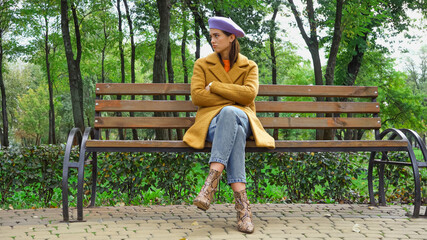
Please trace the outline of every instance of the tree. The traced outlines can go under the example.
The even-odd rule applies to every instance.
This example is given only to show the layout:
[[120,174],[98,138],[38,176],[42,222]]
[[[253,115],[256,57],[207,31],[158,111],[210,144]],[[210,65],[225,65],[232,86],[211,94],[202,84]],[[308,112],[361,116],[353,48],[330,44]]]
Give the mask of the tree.
[[61,27],[68,69],[69,81],[72,105],[73,114],[74,122],[75,126],[83,130],[84,130],[84,119],[83,96],[83,83],[80,68],[81,56],[82,54],[81,39],[79,22],[78,20],[76,7],[72,0],[70,0],[76,40],[76,59],[74,59],[74,55],[71,40],[70,32],[69,28],[68,7],[68,0],[61,0]]
[[[277,65],[275,49],[276,31],[277,31],[276,26],[276,19],[279,8],[281,1],[274,1],[272,4],[273,14],[269,23],[269,29],[270,27],[269,36],[270,46],[271,62],[272,82],[273,85],[277,84]],[[273,133],[273,137],[277,140],[278,139],[278,135],[279,133],[277,129],[275,129]],[[274,101],[277,101],[278,99],[277,97],[273,97]],[[275,117],[277,117],[280,115],[277,113],[275,113]]]
[[[319,23],[316,19],[314,5],[312,0],[307,0],[306,11],[310,28],[310,36],[309,38],[304,28],[302,20],[293,0],[288,0],[290,7],[295,18],[299,29],[304,40],[310,51],[312,58],[315,77],[315,85],[323,85],[322,72],[319,51],[319,38],[317,34],[317,30]],[[335,22],[334,27],[333,36],[325,77],[327,85],[333,85],[334,77],[334,73],[336,62],[336,56],[337,56],[342,33],[341,28],[341,21],[343,5],[343,0],[336,0]],[[316,139],[322,139],[326,140],[333,139],[333,130],[317,130]],[[322,117],[324,114],[317,114],[318,117]],[[322,98],[318,98],[317,101],[322,101]],[[333,115],[328,114],[327,117],[331,117]]]
[[49,93],[49,137],[48,144],[56,144],[55,123],[55,110],[54,106],[53,81],[51,70],[50,53],[55,47],[54,43],[49,39],[50,35],[51,23],[56,17],[58,9],[56,3],[52,0],[37,1],[31,0],[24,1],[23,9],[21,11],[21,16],[23,17],[24,25],[23,35],[35,38],[27,47],[29,51],[36,51],[35,46],[39,46],[42,48],[44,55],[42,61],[40,54],[33,54],[31,58],[35,62],[40,61],[40,65],[44,66],[46,75]]
[[[136,52],[136,48],[134,38],[133,22],[132,21],[131,16],[127,2],[127,0],[123,0],[125,6],[126,12],[127,22],[128,20],[129,31],[131,42],[131,83],[135,83],[136,76],[135,73],[135,64]],[[133,140],[137,140],[138,138],[136,129],[132,129]],[[135,96],[133,95],[132,94],[131,99],[131,100],[135,100]],[[130,111],[130,116],[133,117],[135,113],[131,112]]]
[[2,147],[9,147],[9,123],[7,113],[7,102],[6,91],[3,78],[3,71],[4,65],[3,61],[4,57],[4,42],[5,34],[8,32],[13,13],[12,8],[14,2],[12,1],[5,0],[0,2],[0,87],[2,102],[1,107],[2,105],[2,123],[3,129],[0,129],[0,142]]
[[36,90],[30,89],[24,96],[18,97],[19,101],[19,107],[20,108],[16,109],[17,113],[17,128],[15,132],[16,135],[21,141],[24,145],[40,145],[42,142],[42,138],[46,136],[46,130],[49,124],[48,117],[49,119],[49,109],[48,92],[45,84],[41,84]]
[[312,0],[307,0],[306,11],[308,18],[310,32],[310,36],[308,36],[304,28],[303,22],[300,16],[301,16],[296,7],[293,0],[287,0],[294,16],[301,34],[310,52],[312,59],[315,77],[315,85],[323,85],[322,73],[320,57],[319,50],[319,42],[317,32],[317,22],[315,18],[315,12],[313,2]]
[[326,85],[334,85],[334,76],[337,56],[341,40],[342,32],[342,21],[343,1],[344,0],[336,0],[336,10],[335,15],[334,28],[331,46],[329,53],[329,56],[326,69],[325,77],[325,81]]
[[387,38],[408,29],[410,25],[411,20],[407,13],[408,9],[414,10],[417,9],[425,9],[425,2],[416,0],[386,1],[375,0],[367,1],[359,1],[353,0],[346,3],[343,18],[343,22],[345,22],[343,37],[341,42],[342,48],[337,60],[339,71],[335,80],[336,84],[353,85],[357,84],[357,78],[362,65],[365,54],[369,51],[380,49],[381,51],[388,52],[386,48],[378,44],[377,41],[380,38],[387,40]]
[[[125,61],[124,57],[123,40],[122,20],[122,16],[120,6],[120,0],[116,0],[116,6],[118,14],[118,23],[119,43],[120,62],[121,82],[125,84]],[[123,140],[124,136],[123,129],[118,129],[119,139]],[[115,114],[119,117],[123,116],[121,112],[118,112]],[[121,95],[117,95],[117,99],[121,101]]]
[[[165,65],[167,58],[168,46],[169,42],[170,22],[170,14],[171,4],[170,0],[157,0],[157,5],[160,18],[160,23],[159,30],[157,35],[156,48],[153,67],[153,83],[166,83]],[[156,130],[156,139],[168,139],[167,131],[161,130]],[[164,99],[162,96],[156,96],[155,98],[159,100]],[[156,116],[164,116],[164,113],[157,113]]]
[[[417,95],[422,94],[420,95],[425,95],[427,102],[427,44],[421,47],[420,51],[417,55],[419,61],[416,62],[413,58],[408,57],[406,65],[408,76],[407,80],[408,86],[412,87],[413,94]],[[419,62],[419,65],[416,63]]]
[[[182,65],[184,73],[184,83],[188,83],[189,76],[188,75],[188,71],[186,54],[187,46],[186,47],[187,42],[188,32],[188,12],[187,14],[183,5],[181,9],[183,13],[182,18],[183,16],[182,22],[183,22],[182,26],[182,30],[183,34],[181,42],[181,55]],[[186,95],[185,98],[188,102],[189,96]],[[200,53],[200,38],[199,41],[199,50],[198,50]],[[189,113],[186,113],[186,116],[189,117]],[[198,58],[196,55],[196,59]]]
[[200,6],[200,2],[199,0],[195,0],[194,4],[192,0],[184,0],[186,5],[191,11],[193,15],[195,21],[195,25],[196,45],[196,58],[197,60],[200,56],[200,42],[199,30],[201,30],[203,34],[208,41],[208,42],[212,49],[212,46],[209,40],[210,39],[208,30],[206,27],[205,22],[202,15],[200,14],[201,12],[198,8],[199,4]]

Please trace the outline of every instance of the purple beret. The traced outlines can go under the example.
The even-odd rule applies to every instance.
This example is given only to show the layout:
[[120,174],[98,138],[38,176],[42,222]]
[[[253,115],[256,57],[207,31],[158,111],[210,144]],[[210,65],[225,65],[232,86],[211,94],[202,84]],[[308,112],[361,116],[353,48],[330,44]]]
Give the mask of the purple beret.
[[236,37],[243,37],[245,34],[243,30],[232,20],[229,18],[214,16],[216,17],[213,17],[208,20],[210,30],[211,29],[217,29],[225,31],[230,33],[235,34]]

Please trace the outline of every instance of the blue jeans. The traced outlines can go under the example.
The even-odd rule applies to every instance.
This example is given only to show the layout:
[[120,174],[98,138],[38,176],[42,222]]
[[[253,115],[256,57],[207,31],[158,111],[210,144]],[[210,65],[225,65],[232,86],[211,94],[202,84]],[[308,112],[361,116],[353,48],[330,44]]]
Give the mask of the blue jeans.
[[252,133],[247,115],[244,111],[232,106],[226,106],[220,111],[218,115],[213,118],[210,124],[207,136],[206,141],[212,142],[211,155],[209,163],[216,162],[223,164],[225,166],[227,173],[227,180],[228,184],[239,182],[246,183],[245,160],[245,150],[246,140]]

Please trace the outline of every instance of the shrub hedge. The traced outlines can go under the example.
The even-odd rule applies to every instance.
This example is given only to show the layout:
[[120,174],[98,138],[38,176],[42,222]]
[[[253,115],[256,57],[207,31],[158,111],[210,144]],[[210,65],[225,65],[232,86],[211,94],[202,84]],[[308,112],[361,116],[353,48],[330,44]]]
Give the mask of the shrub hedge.
[[[248,193],[252,202],[345,202],[364,203],[368,201],[366,171],[369,154],[365,153],[248,153],[246,164],[248,186]],[[109,205],[124,204],[128,205],[151,204],[189,204],[202,186],[208,170],[207,162],[210,154],[198,153],[98,153],[97,205]],[[4,149],[0,151],[0,208],[61,207],[61,198],[62,163],[64,152],[64,145],[44,145],[31,147]],[[386,177],[387,201],[410,203],[413,198],[412,177],[411,169],[392,166],[386,166],[385,171]],[[217,196],[217,202],[232,202],[232,192],[226,182],[226,173],[225,171]],[[90,201],[91,170],[88,166],[85,170],[85,205]],[[71,174],[70,205],[75,205],[76,184],[76,171],[72,170]],[[406,154],[394,154],[393,158],[407,159]],[[72,159],[77,162],[78,154],[77,148],[72,154]],[[426,173],[422,173],[423,182],[427,181]]]

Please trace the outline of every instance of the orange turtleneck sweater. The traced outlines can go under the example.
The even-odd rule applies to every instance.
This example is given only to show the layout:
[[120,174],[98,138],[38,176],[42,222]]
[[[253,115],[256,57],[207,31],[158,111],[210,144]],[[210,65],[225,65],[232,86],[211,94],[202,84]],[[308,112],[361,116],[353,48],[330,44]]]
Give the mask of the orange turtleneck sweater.
[[230,69],[230,60],[223,60],[224,66],[225,71],[228,73]]

